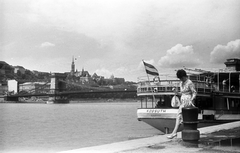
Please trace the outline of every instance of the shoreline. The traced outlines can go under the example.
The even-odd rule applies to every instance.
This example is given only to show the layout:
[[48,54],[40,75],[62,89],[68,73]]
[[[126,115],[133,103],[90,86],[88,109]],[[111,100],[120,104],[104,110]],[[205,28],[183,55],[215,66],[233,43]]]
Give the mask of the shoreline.
[[[125,99],[121,99],[105,98],[80,98],[78,99],[73,99],[69,100],[69,103],[61,103],[64,104],[81,103],[109,103],[114,102],[118,103],[125,102],[139,102],[139,101],[136,97],[136,99],[127,98]],[[10,101],[0,100],[0,103],[14,103],[21,104],[19,103],[26,104],[46,104],[47,101]],[[54,103],[57,104],[62,104],[60,103]]]

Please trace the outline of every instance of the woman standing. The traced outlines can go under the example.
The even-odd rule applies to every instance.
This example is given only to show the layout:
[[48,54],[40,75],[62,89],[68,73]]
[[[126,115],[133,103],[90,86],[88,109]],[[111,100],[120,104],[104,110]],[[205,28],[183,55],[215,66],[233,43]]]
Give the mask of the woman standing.
[[179,85],[180,85],[180,92],[175,91],[176,94],[181,96],[180,104],[178,112],[176,117],[176,121],[175,126],[173,131],[167,138],[171,139],[177,136],[177,131],[181,122],[182,122],[182,108],[187,107],[193,105],[194,107],[194,104],[193,104],[196,97],[197,92],[196,91],[193,83],[188,77],[185,70],[180,69],[182,70],[178,70],[176,74],[177,76],[181,81]]

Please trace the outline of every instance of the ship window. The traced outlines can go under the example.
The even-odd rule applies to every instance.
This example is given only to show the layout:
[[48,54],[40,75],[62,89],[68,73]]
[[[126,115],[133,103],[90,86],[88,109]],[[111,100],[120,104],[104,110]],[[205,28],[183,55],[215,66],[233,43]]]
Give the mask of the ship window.
[[240,110],[240,100],[238,99],[228,98],[228,100],[226,100],[227,104],[227,109],[234,110]]
[[172,88],[171,87],[167,87],[167,91],[171,91]]

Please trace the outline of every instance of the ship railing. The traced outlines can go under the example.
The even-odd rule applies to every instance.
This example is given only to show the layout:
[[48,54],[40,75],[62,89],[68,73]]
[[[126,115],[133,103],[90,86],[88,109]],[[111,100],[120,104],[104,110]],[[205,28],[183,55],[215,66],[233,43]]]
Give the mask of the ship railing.
[[139,82],[138,85],[137,91],[138,93],[155,92],[173,92],[171,91],[175,88],[177,88],[178,91],[180,91],[179,84],[180,81],[178,80],[162,80],[158,82],[150,81]]
[[210,93],[217,90],[217,86],[214,84],[208,83],[204,81],[196,80],[193,81],[193,82],[195,86],[197,92],[200,93]]
[[[137,93],[143,93],[160,92],[171,92],[174,90],[172,89],[177,89],[177,91],[180,91],[180,89],[179,85],[180,81],[178,80],[160,80],[159,82],[149,81],[142,81],[138,83]],[[200,93],[205,93],[207,94],[218,90],[217,86],[215,84],[211,84],[204,82],[206,81],[194,80],[193,82],[195,86],[197,92]]]

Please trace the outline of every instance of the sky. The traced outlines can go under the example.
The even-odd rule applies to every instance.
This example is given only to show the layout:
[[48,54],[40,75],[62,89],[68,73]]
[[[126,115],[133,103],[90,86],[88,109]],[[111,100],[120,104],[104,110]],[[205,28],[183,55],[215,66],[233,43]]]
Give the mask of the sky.
[[175,74],[175,70],[185,67],[190,68],[198,68],[209,70],[225,68],[224,62],[229,58],[240,58],[240,0],[0,0],[0,61],[4,61],[13,66],[22,66],[27,69],[48,72],[69,72],[71,69],[71,64],[74,56],[75,68],[80,71],[83,69],[87,71],[91,74],[96,73],[107,78],[113,75],[119,78],[125,78],[126,81],[138,81],[138,77],[147,77],[142,60],[155,66],[161,75],[169,73]]

